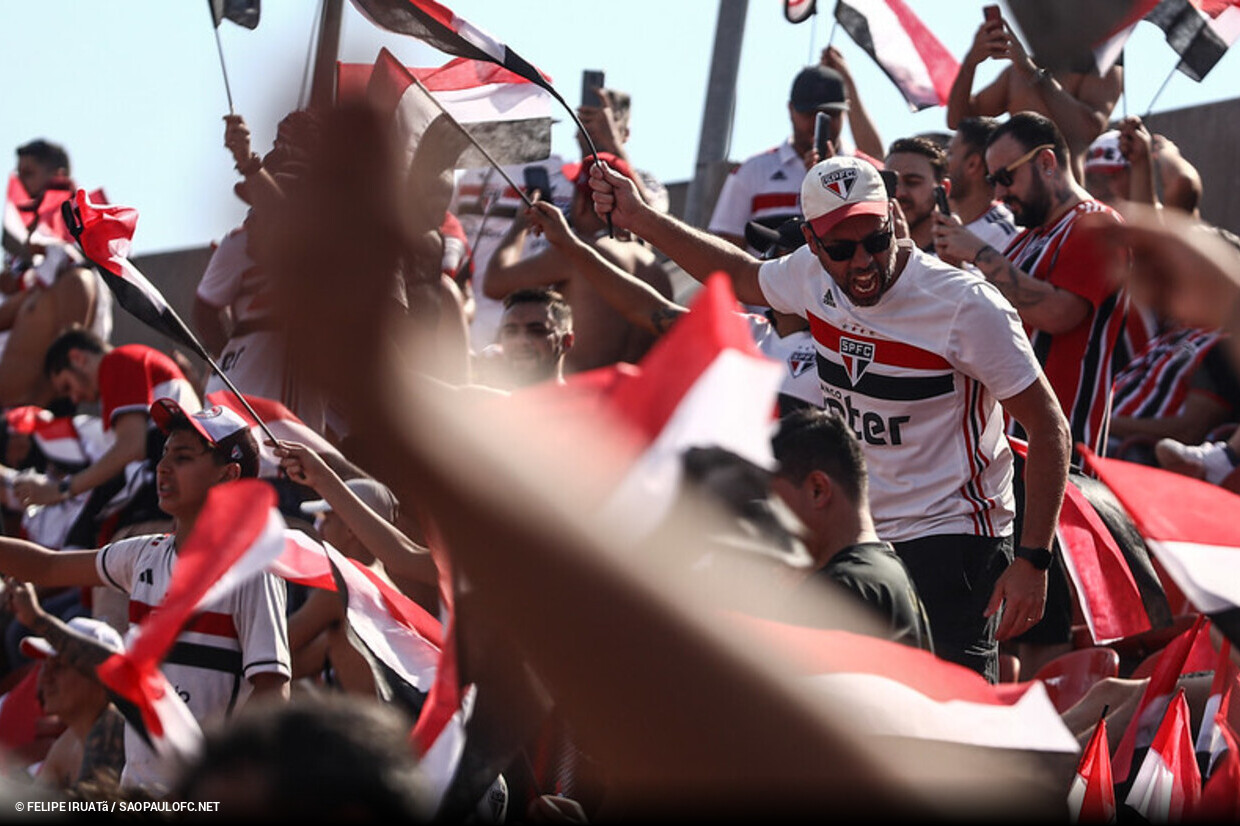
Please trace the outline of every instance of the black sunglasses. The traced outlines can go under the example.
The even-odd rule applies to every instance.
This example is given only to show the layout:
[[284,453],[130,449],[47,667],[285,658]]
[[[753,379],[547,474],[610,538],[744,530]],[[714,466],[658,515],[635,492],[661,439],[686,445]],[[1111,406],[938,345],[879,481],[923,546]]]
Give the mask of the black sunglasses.
[[1053,144],[1044,144],[1036,147],[1021,157],[1006,166],[1002,167],[991,174],[985,175],[985,180],[990,186],[1001,185],[1005,187],[1010,187],[1014,181],[1013,172],[1021,166],[1027,163],[1043,150],[1055,148]]
[[815,238],[826,255],[833,261],[840,262],[851,260],[854,256],[859,244],[868,254],[874,255],[885,251],[889,248],[893,234],[891,229],[877,231],[859,240],[841,240],[826,244],[815,233]]

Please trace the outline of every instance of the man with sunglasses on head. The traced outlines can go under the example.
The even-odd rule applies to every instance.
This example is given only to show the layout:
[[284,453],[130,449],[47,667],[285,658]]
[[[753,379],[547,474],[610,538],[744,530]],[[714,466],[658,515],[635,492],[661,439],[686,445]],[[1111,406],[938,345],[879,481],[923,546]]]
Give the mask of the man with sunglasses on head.
[[[699,281],[720,270],[730,275],[738,300],[800,315],[811,323],[825,406],[838,412],[861,441],[870,469],[871,506],[880,538],[893,544],[922,595],[938,655],[998,680],[998,641],[1013,637],[1040,619],[1045,599],[1047,563],[1067,471],[1070,446],[1067,424],[1011,305],[983,278],[947,265],[893,233],[892,206],[879,171],[862,159],[835,156],[812,166],[800,187],[806,245],[783,258],[762,262],[718,238],[648,209],[623,177],[601,168],[591,175],[596,210],[660,248]],[[1029,431],[1024,521],[1013,561],[1013,458],[1002,431],[1004,410]]]
[[[1068,162],[1068,148],[1062,133],[1049,118],[1031,111],[1016,114],[992,132],[986,147],[987,179],[1023,230],[1002,252],[962,227],[954,218],[936,216],[935,245],[941,256],[971,262],[1015,307],[1071,428],[1072,439],[1101,453],[1110,391],[1116,370],[1129,363],[1134,348],[1144,348],[1144,333],[1137,325],[1127,325],[1128,298],[1113,274],[1119,269],[1112,253],[1092,239],[1089,229],[1120,222],[1119,215],[1079,186]],[[1062,567],[1056,564],[1051,572],[1047,621],[1018,641],[1022,670],[1029,670],[1070,648],[1072,604]],[[1023,438],[1022,421],[1009,424],[1009,434]]]

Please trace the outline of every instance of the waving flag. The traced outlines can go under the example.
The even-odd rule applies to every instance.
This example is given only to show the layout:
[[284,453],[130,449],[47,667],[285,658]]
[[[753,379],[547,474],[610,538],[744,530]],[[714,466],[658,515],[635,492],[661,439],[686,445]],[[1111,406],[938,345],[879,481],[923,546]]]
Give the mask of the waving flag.
[[1128,779],[1135,751],[1150,745],[1157,727],[1176,688],[1177,680],[1184,671],[1199,634],[1206,634],[1206,617],[1199,617],[1192,627],[1168,643],[1163,650],[1142,695],[1137,708],[1115,751],[1113,759],[1113,772],[1120,782]]
[[1195,746],[1203,777],[1210,777],[1219,759],[1228,748],[1225,729],[1239,672],[1230,657],[1231,645],[1224,639],[1216,664],[1210,692],[1202,716],[1201,724]]
[[1106,719],[1100,719],[1084,751],[1068,795],[1069,818],[1072,823],[1110,823],[1116,820],[1116,803],[1108,745]]
[[381,28],[415,37],[446,53],[470,59],[495,63],[544,88],[563,104],[563,100],[551,85],[550,80],[535,67],[491,35],[455,14],[445,6],[433,0],[352,0],[354,7],[373,23]]
[[784,0],[783,6],[783,10],[785,18],[788,22],[795,24],[803,22],[816,14],[816,0]]
[[1075,0],[1009,0],[1008,5],[1036,63],[1048,69],[1105,75],[1118,59],[1129,36],[1141,18],[1157,4],[1160,0],[1092,0],[1086,4]]
[[210,360],[206,350],[159,291],[128,259],[138,216],[137,209],[116,205],[101,205],[91,202],[85,191],[79,189],[73,201],[66,203],[66,221],[75,234],[82,252],[94,264],[122,307],[152,328],[189,348],[202,359]]
[[259,23],[260,13],[260,0],[209,0],[214,24],[217,28],[225,18],[238,25],[252,30],[256,28]]
[[1215,720],[1225,745],[1225,751],[1204,786],[1201,799],[1196,814],[1201,822],[1232,823],[1240,822],[1240,753],[1237,746],[1237,736],[1221,713]]
[[1189,731],[1189,714],[1184,691],[1181,687],[1168,708],[1125,801],[1126,805],[1134,809],[1148,821],[1156,823],[1177,822],[1191,819],[1201,795],[1201,781]]
[[[458,57],[437,68],[423,69],[402,67],[405,71],[397,71],[388,63],[396,63],[395,58],[384,48],[373,65],[338,63],[337,95],[340,100],[365,98],[372,75],[380,72],[388,77],[380,94],[385,108],[394,111],[400,97],[416,77],[457,122],[500,164],[513,164],[545,159],[550,155],[551,99],[545,89],[498,65]],[[488,163],[481,153],[470,147],[456,164],[458,168],[480,167]]]
[[183,628],[200,605],[226,595],[249,578],[262,572],[283,550],[284,523],[275,507],[275,494],[267,483],[251,479],[243,479],[212,487],[189,540],[179,549],[169,585],[161,604],[140,623],[125,653],[112,655],[97,668],[101,681],[131,706],[121,710],[137,713],[126,715],[158,754],[184,756],[195,753],[201,738],[196,721],[158,668]]
[[1233,0],[1163,0],[1144,18],[1162,29],[1168,43],[1181,58],[1177,69],[1199,83],[1209,73],[1240,35],[1240,4]]
[[946,104],[951,86],[959,70],[959,63],[917,16],[900,0],[838,0],[835,10],[835,19],[861,48],[874,59],[897,87],[913,111]]
[[1234,517],[1240,497],[1218,486],[1163,470],[1120,460],[1100,458],[1078,445],[1085,463],[1118,498],[1141,532],[1147,545],[1171,578],[1197,610],[1209,615],[1212,621],[1234,646],[1240,644],[1240,523]]

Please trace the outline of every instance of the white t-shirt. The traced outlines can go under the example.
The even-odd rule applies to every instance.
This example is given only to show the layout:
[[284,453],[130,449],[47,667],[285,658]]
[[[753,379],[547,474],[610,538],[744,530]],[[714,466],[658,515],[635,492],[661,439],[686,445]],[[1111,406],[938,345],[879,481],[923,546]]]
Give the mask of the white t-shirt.
[[804,162],[788,139],[784,143],[746,159],[725,180],[716,203],[709,225],[709,232],[728,234],[744,238],[746,224],[752,220],[775,228],[789,218],[801,216],[799,202],[801,185],[806,173]]
[[1013,308],[994,286],[979,277],[954,268],[914,249],[896,283],[874,307],[855,307],[806,246],[789,255],[763,264],[759,274],[762,293],[775,310],[807,316],[816,345],[825,406],[840,413],[861,441],[868,465],[871,507],[881,539],[897,542],[937,534],[1010,535],[1014,510],[1011,453],[1003,433],[1003,414],[998,401],[1021,393],[1037,379],[1040,368]]
[[765,316],[750,313],[745,315],[750,327],[750,332],[759,350],[765,355],[783,365],[785,372],[778,392],[806,402],[816,407],[823,407],[823,397],[817,374],[814,341],[809,330],[800,330],[781,337],[773,324]]
[[1014,222],[1014,217],[1010,211],[1004,204],[996,202],[984,213],[976,219],[965,226],[966,229],[997,251],[1002,253],[1019,231]]
[[[202,726],[223,719],[242,705],[253,689],[248,679],[259,673],[291,674],[286,615],[286,583],[265,572],[249,580],[219,600],[209,602],[186,624],[160,668]],[[129,537],[105,546],[96,556],[96,568],[103,581],[113,589],[129,595],[131,629],[162,602],[170,582],[176,556],[173,536],[164,534]],[[170,767],[163,764],[129,725],[125,734],[126,763],[122,776],[122,787],[139,787],[161,794],[167,789]]]

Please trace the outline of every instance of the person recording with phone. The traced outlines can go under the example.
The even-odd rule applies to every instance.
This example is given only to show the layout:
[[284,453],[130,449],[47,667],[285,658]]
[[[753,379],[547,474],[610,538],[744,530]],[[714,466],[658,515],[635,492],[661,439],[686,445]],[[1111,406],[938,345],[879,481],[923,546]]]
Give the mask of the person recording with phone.
[[[708,226],[708,230],[756,256],[764,252],[747,244],[745,227],[752,220],[774,230],[790,219],[798,217],[798,192],[806,171],[829,154],[853,154],[882,168],[883,144],[861,101],[845,60],[837,49],[829,47],[823,50],[820,63],[801,70],[793,80],[787,106],[793,133],[782,144],[752,156],[735,168],[724,182]],[[847,122],[857,149],[847,153],[842,145],[843,129]],[[829,122],[829,135],[824,138],[822,128],[817,127],[822,114]]]
[[[578,118],[598,151],[611,154],[633,165],[625,147],[631,136],[631,96],[626,92],[605,87],[605,74],[598,70],[584,70],[582,76],[582,102],[577,111]],[[668,211],[670,203],[666,187],[651,173],[645,170],[634,168],[636,180],[644,200],[662,212]],[[590,144],[579,130],[577,140],[583,158],[591,154]]]
[[934,254],[933,231],[933,215],[936,209],[935,189],[942,187],[947,175],[946,156],[937,144],[923,137],[907,137],[893,142],[884,162],[888,170],[895,173],[897,181],[895,199],[903,213],[908,226],[909,236],[919,249]]

